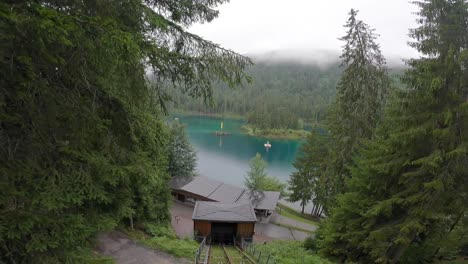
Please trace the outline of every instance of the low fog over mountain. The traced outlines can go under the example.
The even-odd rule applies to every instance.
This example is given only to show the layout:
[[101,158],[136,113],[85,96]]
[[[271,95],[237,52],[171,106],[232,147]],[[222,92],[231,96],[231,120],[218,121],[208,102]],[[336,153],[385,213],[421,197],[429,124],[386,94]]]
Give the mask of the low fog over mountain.
[[[340,63],[340,52],[336,51],[328,50],[317,50],[313,51],[305,50],[294,50],[279,50],[271,51],[260,53],[261,52],[246,54],[256,63],[272,64],[285,63],[312,65],[318,66],[321,68],[328,68],[329,66],[336,65]],[[396,56],[386,57],[388,68],[401,68],[405,67],[405,62],[404,64],[403,58]]]

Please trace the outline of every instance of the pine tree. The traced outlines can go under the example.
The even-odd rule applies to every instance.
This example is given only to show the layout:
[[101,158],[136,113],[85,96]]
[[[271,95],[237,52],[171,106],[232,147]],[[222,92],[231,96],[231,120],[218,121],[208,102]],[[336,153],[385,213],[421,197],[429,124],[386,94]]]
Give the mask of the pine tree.
[[386,120],[379,128],[376,136],[361,153],[351,171],[352,176],[348,183],[349,191],[338,198],[338,203],[319,231],[321,252],[357,262],[408,263],[431,261],[436,257],[443,258],[448,252],[461,249],[461,245],[448,243],[456,237],[461,239],[458,243],[465,243],[459,233],[466,229],[467,208],[468,132],[468,2],[461,0],[430,0],[414,2],[420,7],[420,26],[409,33],[416,41],[410,44],[425,56],[408,61],[410,67],[403,79],[409,88],[397,92],[394,101],[390,104]]
[[267,164],[259,153],[257,153],[256,156],[251,159],[249,163],[250,168],[245,178],[244,183],[247,188],[252,191],[262,191],[265,182],[267,177],[266,170],[265,172]]
[[382,110],[389,88],[389,80],[385,63],[385,59],[381,53],[379,46],[376,42],[377,36],[367,24],[357,19],[358,11],[352,9],[349,14],[350,16],[345,27],[347,31],[346,35],[339,39],[345,42],[341,59],[341,66],[345,68],[337,87],[337,95],[336,100],[331,109],[329,120],[329,128],[332,138],[332,153],[333,171],[330,172],[333,191],[333,195],[343,192],[345,179],[349,176],[348,166],[352,164],[352,156],[359,148],[363,141],[371,138],[382,114]]
[[[288,181],[288,188],[290,192],[289,199],[292,202],[299,202],[302,207],[302,213],[304,213],[304,208],[312,199],[315,206],[322,206],[326,204],[326,196],[323,182],[326,170],[329,153],[326,136],[321,135],[316,131],[314,131],[309,134],[305,143],[301,147],[294,163],[295,170]],[[319,216],[321,212],[317,212],[317,216]]]
[[[162,84],[173,83],[172,87],[181,88],[189,94],[210,99],[212,80],[222,80],[233,86],[245,79],[242,70],[249,60],[188,32],[184,29],[196,22],[208,22],[217,16],[216,6],[224,0],[170,1],[130,0],[126,1],[100,0],[83,1],[26,0],[22,1],[1,1],[0,8],[0,162],[0,263],[83,263],[84,259],[76,259],[78,251],[87,245],[94,233],[113,228],[119,223],[138,221],[167,222],[169,218],[168,205],[169,197],[167,165],[168,130],[161,118],[160,107],[166,98],[161,91]],[[152,70],[158,77],[157,84],[149,85],[146,74]]]
[[188,139],[185,130],[184,126],[178,122],[171,123],[171,131],[169,147],[169,151],[168,164],[169,162],[168,170],[169,174],[173,177],[191,177],[195,175],[196,159],[196,153]]

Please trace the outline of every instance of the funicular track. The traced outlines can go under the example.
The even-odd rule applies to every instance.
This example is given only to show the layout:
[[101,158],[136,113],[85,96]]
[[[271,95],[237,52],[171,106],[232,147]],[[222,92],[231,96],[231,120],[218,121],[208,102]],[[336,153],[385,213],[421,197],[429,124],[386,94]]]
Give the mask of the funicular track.
[[229,246],[225,245],[213,245],[211,248],[210,255],[208,263],[215,264],[256,264],[256,262],[254,261],[241,251],[238,247],[230,245]]

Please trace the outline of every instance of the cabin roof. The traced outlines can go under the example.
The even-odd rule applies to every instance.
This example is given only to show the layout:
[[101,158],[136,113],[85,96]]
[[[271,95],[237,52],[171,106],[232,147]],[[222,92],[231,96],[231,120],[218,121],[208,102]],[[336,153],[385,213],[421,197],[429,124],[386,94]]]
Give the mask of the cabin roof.
[[252,205],[249,203],[225,203],[215,202],[197,201],[193,212],[192,219],[194,220],[216,222],[256,222],[256,217]]
[[255,209],[262,210],[275,210],[276,207],[279,199],[280,193],[278,192],[270,191],[252,192],[247,190],[241,195],[236,202],[242,203],[250,201]]
[[244,188],[242,188],[229,184],[224,183],[207,177],[199,176],[193,178],[177,177],[173,177],[170,182],[170,187],[175,190],[180,190],[205,197],[211,200],[227,204],[234,203],[247,203],[249,202],[253,205],[254,209],[263,210],[274,210],[278,202],[280,194],[279,192],[266,191],[262,192],[252,192]]
[[209,179],[204,177],[194,177],[193,180],[180,188],[182,190],[190,192],[201,196],[208,197],[220,187],[224,184],[223,183],[218,181]]

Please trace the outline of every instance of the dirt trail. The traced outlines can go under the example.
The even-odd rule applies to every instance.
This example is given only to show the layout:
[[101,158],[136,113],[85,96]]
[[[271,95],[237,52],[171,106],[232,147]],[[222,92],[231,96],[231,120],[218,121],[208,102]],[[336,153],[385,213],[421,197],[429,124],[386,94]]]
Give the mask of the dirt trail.
[[113,231],[108,233],[98,235],[98,245],[97,249],[102,255],[113,257],[118,264],[175,264],[192,263],[186,259],[177,258],[166,253],[150,249],[131,240],[123,233],[117,231]]

